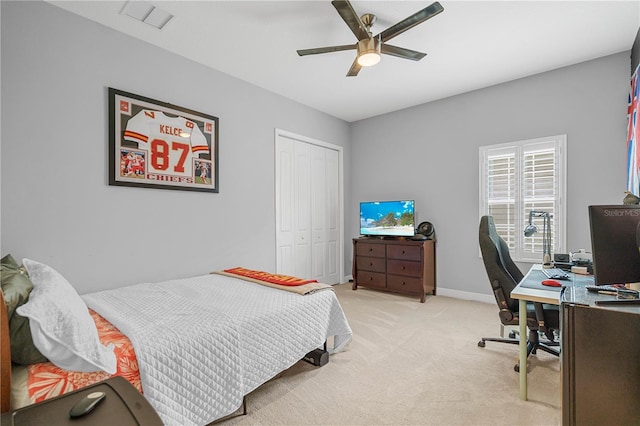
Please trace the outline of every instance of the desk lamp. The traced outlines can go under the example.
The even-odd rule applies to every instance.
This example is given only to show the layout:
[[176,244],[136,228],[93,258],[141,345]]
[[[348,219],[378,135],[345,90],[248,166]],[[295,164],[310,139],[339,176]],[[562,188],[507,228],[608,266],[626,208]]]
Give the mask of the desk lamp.
[[533,217],[542,217],[544,225],[543,226],[543,268],[553,268],[554,265],[551,259],[551,243],[552,239],[551,230],[551,225],[550,221],[551,215],[549,212],[532,210],[529,213],[529,222],[524,231],[524,237],[530,237],[538,231],[538,227],[533,222]]

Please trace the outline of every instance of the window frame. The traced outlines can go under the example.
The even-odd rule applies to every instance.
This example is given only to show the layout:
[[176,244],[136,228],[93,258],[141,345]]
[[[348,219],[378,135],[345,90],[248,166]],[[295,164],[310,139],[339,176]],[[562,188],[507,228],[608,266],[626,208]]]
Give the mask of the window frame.
[[[510,255],[516,261],[534,263],[540,263],[542,259],[542,251],[525,250],[526,238],[523,231],[528,222],[529,209],[525,211],[524,177],[525,171],[525,154],[529,153],[552,150],[554,154],[554,175],[555,179],[553,203],[554,214],[551,221],[553,238],[552,253],[566,253],[566,205],[567,183],[566,175],[567,167],[567,157],[566,152],[567,134],[552,136],[484,146],[479,147],[479,217],[489,214],[488,175],[489,159],[500,156],[513,157],[515,161],[514,168],[514,188],[513,192],[514,226],[513,235],[504,235],[504,229],[497,232],[508,242],[513,238],[513,245],[510,244]],[[534,218],[534,222],[539,228],[538,234],[541,238],[543,230],[542,218]],[[540,197],[539,202],[544,199]]]

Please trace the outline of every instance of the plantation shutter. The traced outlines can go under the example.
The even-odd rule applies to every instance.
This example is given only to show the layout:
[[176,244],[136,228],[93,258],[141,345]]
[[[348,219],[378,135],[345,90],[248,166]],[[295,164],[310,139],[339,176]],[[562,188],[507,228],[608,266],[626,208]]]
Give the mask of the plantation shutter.
[[542,259],[543,247],[543,222],[541,218],[534,218],[533,223],[540,230],[531,237],[524,237],[523,231],[529,220],[529,212],[533,210],[551,213],[552,252],[563,252],[565,237],[565,210],[564,201],[566,161],[565,157],[566,135],[547,138],[481,147],[480,152],[480,215],[489,215],[493,216],[497,231],[508,245],[512,257],[517,260],[539,263]]
[[[528,223],[528,212],[532,210],[549,212],[551,215],[551,230],[555,229],[554,222],[556,217],[555,210],[557,190],[556,161],[554,148],[526,151],[526,146],[524,151],[523,184],[523,194],[524,216],[525,224]],[[533,256],[534,254],[543,252],[543,228],[542,223],[538,223],[539,231],[531,237],[523,239],[523,250],[525,254]],[[554,243],[555,239],[552,232],[552,242],[551,247],[555,247]]]
[[509,247],[510,251],[515,250],[515,215],[516,211],[515,206],[516,185],[515,162],[515,152],[510,153],[499,153],[488,158],[487,168],[488,214],[493,216],[497,231],[502,236]]

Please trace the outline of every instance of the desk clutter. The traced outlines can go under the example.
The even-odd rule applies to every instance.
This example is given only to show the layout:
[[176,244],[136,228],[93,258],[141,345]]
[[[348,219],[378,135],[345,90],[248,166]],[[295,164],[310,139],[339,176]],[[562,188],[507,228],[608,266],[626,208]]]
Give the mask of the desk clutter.
[[[548,287],[565,287],[564,283],[561,284],[558,280],[572,280],[575,276],[575,274],[587,276],[593,273],[592,255],[583,249],[576,252],[567,254],[555,253],[552,268],[543,268],[542,271],[547,278],[542,280],[541,284]],[[585,288],[590,292],[605,295],[611,295],[616,296],[616,299],[605,299],[595,302],[599,305],[614,305],[618,304],[631,305],[640,305],[640,292],[624,284],[597,285],[594,283],[586,283]],[[576,285],[574,283],[566,285]],[[572,277],[569,272],[574,275]]]
[[640,292],[636,290],[627,288],[624,284],[615,284],[613,285],[589,285],[585,286],[588,291],[594,293],[616,296],[616,299],[606,299],[596,300],[594,304],[604,306],[619,306],[636,305],[640,306]]
[[593,274],[592,256],[591,253],[587,253],[584,249],[580,249],[579,251],[567,254],[561,253],[554,253],[554,267],[561,270],[574,273],[585,275]]
[[591,292],[596,292],[602,294],[608,294],[615,295],[622,299],[640,299],[640,293],[636,290],[626,288],[624,284],[616,284],[612,285],[588,285],[584,287]]

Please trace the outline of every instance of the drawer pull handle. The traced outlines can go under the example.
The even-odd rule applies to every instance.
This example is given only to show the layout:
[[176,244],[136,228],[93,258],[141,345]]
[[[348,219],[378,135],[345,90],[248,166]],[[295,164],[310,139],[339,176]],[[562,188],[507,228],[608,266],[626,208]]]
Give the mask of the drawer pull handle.
[[369,266],[373,266],[373,263],[371,262],[370,261]]
[[404,270],[406,269],[405,266],[402,266],[401,269]]
[[403,280],[402,285],[404,286],[406,284]]
[[402,254],[405,254],[405,252],[406,251],[402,250]]

